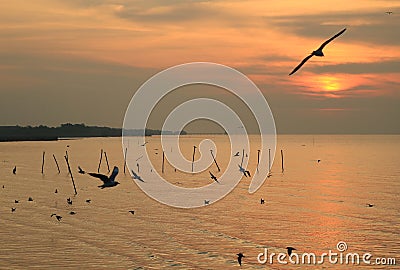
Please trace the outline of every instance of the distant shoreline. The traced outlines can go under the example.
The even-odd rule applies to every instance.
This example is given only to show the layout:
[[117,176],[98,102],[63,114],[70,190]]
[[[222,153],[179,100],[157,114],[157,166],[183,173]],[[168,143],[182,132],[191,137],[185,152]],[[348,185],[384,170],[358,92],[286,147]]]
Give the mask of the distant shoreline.
[[121,137],[123,133],[129,136],[148,136],[165,134],[166,135],[176,135],[180,134],[183,135],[187,133],[185,131],[179,132],[155,130],[150,129],[140,130],[139,129],[125,130],[124,131],[120,128],[116,128],[93,126],[87,126],[83,124],[75,124],[65,123],[67,124],[62,124],[58,127],[50,127],[41,125],[33,127],[31,126],[0,126],[0,142],[25,141],[55,141],[61,139],[85,138],[92,137]]

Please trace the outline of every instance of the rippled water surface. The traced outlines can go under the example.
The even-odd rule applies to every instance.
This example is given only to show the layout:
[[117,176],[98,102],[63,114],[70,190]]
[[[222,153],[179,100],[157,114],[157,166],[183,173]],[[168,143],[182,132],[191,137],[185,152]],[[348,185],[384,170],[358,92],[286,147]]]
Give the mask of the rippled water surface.
[[[272,175],[256,193],[248,194],[249,178],[243,178],[236,188],[223,199],[209,206],[195,209],[178,209],[163,205],[148,197],[141,191],[128,174],[123,173],[123,156],[120,138],[94,138],[48,142],[16,142],[0,143],[0,269],[77,269],[237,269],[236,252],[245,253],[242,269],[282,269],[329,268],[348,269],[352,266],[326,263],[317,266],[281,265],[276,261],[262,265],[257,260],[257,255],[267,249],[270,253],[286,252],[285,247],[294,246],[298,254],[313,252],[318,255],[330,250],[337,252],[336,245],[340,240],[347,243],[347,252],[371,253],[374,257],[397,258],[397,268],[400,263],[400,206],[400,136],[310,135],[279,135],[277,153],[272,169]],[[101,181],[77,172],[77,165],[92,173],[97,171],[101,148],[106,151],[111,166],[117,166],[121,169],[117,179],[121,184],[116,187],[102,190],[97,187]],[[205,138],[211,138],[218,148],[217,161],[223,171],[231,157],[228,136],[181,136],[182,153],[189,158],[195,145]],[[171,183],[189,187],[212,183],[207,170],[198,175],[176,172],[167,162],[164,175]],[[150,137],[146,146],[156,169],[160,172],[162,155],[159,137]],[[252,147],[248,169],[256,174],[258,140],[256,135],[250,139]],[[75,197],[64,158],[67,149],[78,193]],[[42,151],[46,152],[43,176],[41,175]],[[284,151],[284,173],[281,169],[280,148]],[[59,175],[52,154],[57,158],[61,171]],[[107,168],[104,158],[100,171],[106,174]],[[50,215],[54,213],[63,217],[60,222]],[[220,176],[214,165],[208,169]],[[371,269],[386,268],[375,265],[367,267]],[[72,206],[66,203],[69,197],[73,200]],[[16,176],[11,172],[17,166]],[[266,204],[259,204],[262,197]],[[135,210],[133,216],[128,210]]]

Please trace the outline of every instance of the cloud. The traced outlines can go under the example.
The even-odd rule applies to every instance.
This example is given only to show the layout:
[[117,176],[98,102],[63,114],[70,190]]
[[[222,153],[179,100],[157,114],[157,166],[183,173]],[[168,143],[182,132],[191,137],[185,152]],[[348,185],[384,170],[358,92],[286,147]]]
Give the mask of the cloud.
[[384,10],[373,11],[365,10],[364,11],[332,12],[320,14],[301,15],[293,16],[269,16],[264,18],[267,24],[271,24],[276,27],[303,37],[320,38],[321,42],[343,28],[347,27],[348,31],[341,38],[349,42],[359,42],[372,43],[381,45],[396,46],[400,45],[400,36],[395,34],[398,29],[400,21],[400,16],[395,15],[387,16]]
[[392,73],[400,73],[400,60],[396,60],[390,61],[391,60],[387,61],[366,63],[349,63],[329,64],[317,67],[313,66],[308,67],[308,70],[321,73],[336,73],[359,74],[369,74],[373,73],[377,74]]

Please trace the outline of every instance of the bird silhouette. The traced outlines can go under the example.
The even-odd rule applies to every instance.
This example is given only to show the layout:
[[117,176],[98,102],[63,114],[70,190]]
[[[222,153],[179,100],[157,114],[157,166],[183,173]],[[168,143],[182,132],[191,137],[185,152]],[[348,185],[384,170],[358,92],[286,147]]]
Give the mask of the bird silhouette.
[[72,205],[72,200],[69,198],[67,198],[67,203],[70,205]]
[[209,171],[211,178],[212,179],[216,182],[219,183],[219,182],[215,175],[214,175]]
[[53,213],[51,216],[51,217],[55,216],[58,221],[61,221],[62,218],[63,217]]
[[298,70],[313,56],[323,57],[324,55],[323,51],[324,47],[328,44],[333,40],[342,34],[346,31],[346,28],[344,29],[329,39],[324,42],[318,49],[314,51],[309,55],[305,58],[304,58],[300,64],[293,69],[293,70],[289,75],[289,76],[293,74]]
[[13,202],[18,203],[19,203],[19,200],[16,200]]
[[290,256],[291,255],[293,250],[297,250],[295,248],[291,247],[286,247],[288,255]]
[[84,202],[89,203],[91,202],[91,199],[88,199]]
[[262,198],[261,197],[260,204],[265,204],[265,200]]
[[13,169],[13,173],[15,176],[17,169],[16,165]]
[[369,203],[368,202],[367,207],[373,207],[374,205]]
[[133,215],[134,215],[135,211],[133,210],[127,211],[130,213]]
[[240,155],[239,152],[235,152],[237,153],[233,156],[237,156],[236,157]]
[[388,15],[390,15],[394,13],[391,11],[388,11],[384,12]]
[[71,215],[75,215],[77,213],[73,211],[72,211],[68,213]]
[[246,170],[240,165],[238,163],[239,169],[239,171],[243,173],[245,177],[251,177],[250,171]]
[[91,176],[100,179],[102,182],[103,180],[103,185],[97,186],[102,189],[116,186],[121,183],[118,182],[114,180],[118,174],[119,170],[117,166],[114,166],[114,168],[110,176],[102,175],[104,174],[94,173],[87,173]]
[[205,205],[209,205],[210,201],[211,200],[204,200],[204,203]]
[[238,256],[237,259],[240,266],[241,266],[242,262],[242,258],[245,257],[242,253],[238,253],[237,256]]
[[85,174],[85,172],[79,165],[78,167],[78,173],[83,174]]
[[132,178],[138,180],[142,182],[144,182],[144,180],[137,174],[132,170],[131,169],[132,174]]
[[30,197],[29,196],[28,201],[32,202],[34,200],[32,199],[34,198]]
[[15,212],[16,210],[16,208],[11,208],[11,212]]

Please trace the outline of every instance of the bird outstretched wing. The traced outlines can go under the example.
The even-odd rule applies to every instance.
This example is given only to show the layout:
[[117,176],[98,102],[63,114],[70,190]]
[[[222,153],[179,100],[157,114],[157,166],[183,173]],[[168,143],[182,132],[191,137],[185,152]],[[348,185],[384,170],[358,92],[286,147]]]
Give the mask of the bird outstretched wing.
[[114,166],[113,170],[110,176],[109,175],[109,180],[110,182],[114,182],[115,179],[119,172],[119,170],[117,166]]
[[321,45],[318,49],[318,50],[322,50],[326,45],[336,38],[342,34],[346,31],[346,28],[344,29],[329,39],[327,40],[322,44]]
[[309,55],[305,58],[304,58],[300,64],[297,65],[289,75],[289,76],[293,74],[303,66],[313,55],[311,54]]
[[87,173],[91,176],[99,179],[103,182],[106,183],[110,182],[110,180],[108,176],[102,174],[96,173]]
[[219,183],[219,182],[215,175],[214,175],[209,171],[211,178],[212,179],[218,183]]
[[144,180],[137,174],[132,170],[131,171],[133,175],[133,179],[136,179],[142,182],[144,182]]

